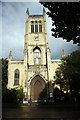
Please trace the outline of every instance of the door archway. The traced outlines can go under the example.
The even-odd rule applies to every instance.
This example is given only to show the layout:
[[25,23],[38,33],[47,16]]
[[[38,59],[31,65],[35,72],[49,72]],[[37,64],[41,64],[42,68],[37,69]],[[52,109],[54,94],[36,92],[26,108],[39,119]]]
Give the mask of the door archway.
[[31,82],[31,86],[30,93],[31,100],[39,100],[39,97],[41,93],[45,87],[45,81],[42,79],[44,78],[42,78],[38,75],[35,77],[34,78]]
[[40,81],[37,80],[34,85],[34,100],[38,100],[39,98],[40,93],[43,91],[43,87]]

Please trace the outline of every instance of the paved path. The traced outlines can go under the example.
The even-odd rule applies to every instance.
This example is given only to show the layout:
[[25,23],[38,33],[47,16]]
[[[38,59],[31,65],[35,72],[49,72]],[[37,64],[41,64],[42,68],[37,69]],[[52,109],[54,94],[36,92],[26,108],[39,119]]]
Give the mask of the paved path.
[[59,105],[53,106],[48,106],[50,105],[46,106],[48,105],[42,106],[37,106],[31,105],[33,106],[24,105],[20,105],[22,106],[16,107],[3,108],[3,118],[15,118],[15,120],[18,118],[45,118],[45,120],[47,120],[47,118],[56,118],[56,120],[80,120],[80,107],[77,107],[73,106],[75,107],[69,106],[57,106]]

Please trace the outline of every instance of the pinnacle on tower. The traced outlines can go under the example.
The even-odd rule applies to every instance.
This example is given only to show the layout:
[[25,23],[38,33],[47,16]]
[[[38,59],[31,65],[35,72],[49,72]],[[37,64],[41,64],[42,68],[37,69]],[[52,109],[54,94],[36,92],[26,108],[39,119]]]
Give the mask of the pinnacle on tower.
[[29,13],[29,9],[27,7],[26,14],[26,19],[28,22]]
[[66,57],[65,56],[64,49],[62,49],[62,58]]
[[10,51],[9,55],[9,59],[12,59],[12,51]]
[[43,15],[45,15],[46,11],[45,12],[45,8],[43,8]]
[[29,9],[27,7],[26,14],[30,15],[29,14]]

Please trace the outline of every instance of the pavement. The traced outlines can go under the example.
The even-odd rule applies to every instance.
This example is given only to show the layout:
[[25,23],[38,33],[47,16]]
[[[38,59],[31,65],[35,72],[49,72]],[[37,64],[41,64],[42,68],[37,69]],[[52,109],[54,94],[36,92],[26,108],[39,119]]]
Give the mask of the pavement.
[[30,104],[26,105],[28,104],[22,104],[18,106],[15,105],[11,106],[6,105],[8,106],[3,106],[2,115],[2,120],[10,120],[10,119],[12,120],[12,118],[16,120],[18,119],[21,120],[19,119],[24,119],[28,120],[27,119],[31,120],[32,119],[37,120],[35,119],[39,120],[37,119],[42,120],[47,120],[51,119],[56,120],[80,120],[80,107],[79,105],[75,105],[61,104],[57,105],[59,104],[53,105],[44,105],[36,104],[28,105]]

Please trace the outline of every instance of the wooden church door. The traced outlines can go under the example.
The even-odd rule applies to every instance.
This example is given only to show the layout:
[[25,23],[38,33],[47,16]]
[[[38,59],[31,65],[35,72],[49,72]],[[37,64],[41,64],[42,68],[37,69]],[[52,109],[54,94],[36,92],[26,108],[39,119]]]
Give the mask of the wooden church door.
[[41,82],[37,80],[34,85],[34,100],[38,100],[39,98],[40,93],[44,90],[43,89]]

